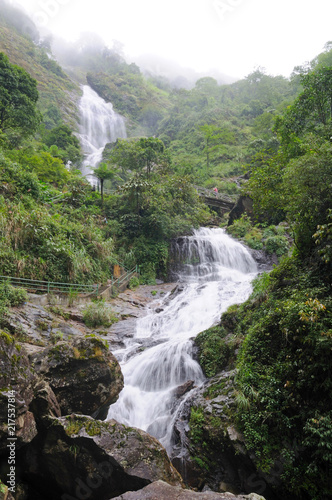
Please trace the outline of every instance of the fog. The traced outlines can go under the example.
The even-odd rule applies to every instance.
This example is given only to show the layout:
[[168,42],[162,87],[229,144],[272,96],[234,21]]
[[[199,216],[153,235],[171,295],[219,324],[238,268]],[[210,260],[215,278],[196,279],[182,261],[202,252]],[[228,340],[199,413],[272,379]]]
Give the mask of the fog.
[[183,78],[183,83],[205,75],[211,75],[221,82],[227,82],[246,76],[256,67],[264,67],[269,74],[289,76],[294,67],[314,58],[331,38],[330,20],[332,13],[332,2],[325,0],[280,0],[274,3],[263,0],[170,0],[163,2],[156,0],[107,0],[89,0],[7,0],[12,4],[20,4],[30,15],[37,27],[44,35],[51,32],[69,42],[75,42],[82,32],[95,32],[104,40],[107,46],[112,47],[114,38],[123,44],[123,55],[128,62],[135,62],[151,73],[170,77],[174,81]]

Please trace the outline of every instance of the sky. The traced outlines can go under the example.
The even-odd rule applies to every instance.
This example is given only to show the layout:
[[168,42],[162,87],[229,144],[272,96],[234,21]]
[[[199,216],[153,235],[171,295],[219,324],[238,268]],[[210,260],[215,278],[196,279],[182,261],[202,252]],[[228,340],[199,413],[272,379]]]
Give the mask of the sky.
[[294,67],[311,60],[322,51],[326,42],[332,40],[332,0],[160,0],[8,0],[13,4],[20,4],[26,9],[40,29],[46,29],[68,40],[75,41],[81,32],[90,31],[98,33],[105,41],[108,46],[112,46],[112,40],[121,41],[124,45],[124,51],[129,62],[142,54],[155,54],[172,60],[183,66],[207,73],[213,69],[236,78],[243,78],[257,67],[265,68],[268,74],[290,76]]

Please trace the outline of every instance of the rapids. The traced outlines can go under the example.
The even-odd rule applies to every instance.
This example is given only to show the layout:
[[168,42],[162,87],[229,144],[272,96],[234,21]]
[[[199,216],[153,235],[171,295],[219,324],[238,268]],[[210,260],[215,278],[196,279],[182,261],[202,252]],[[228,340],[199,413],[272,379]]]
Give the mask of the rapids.
[[[192,339],[200,332],[218,323],[221,315],[230,305],[246,301],[251,291],[251,282],[257,272],[256,264],[247,250],[242,245],[231,238],[221,229],[200,228],[191,236],[179,238],[173,245],[173,259],[176,263],[175,270],[180,285],[177,293],[165,296],[162,306],[158,308],[159,313],[150,310],[145,317],[138,320],[133,338],[127,339],[125,348],[113,352],[120,362],[126,383],[118,401],[110,407],[108,417],[130,426],[141,428],[157,438],[169,451],[171,442],[173,423],[179,403],[174,395],[176,387],[193,380],[196,386],[202,384],[205,378],[200,366],[193,358],[194,348]],[[146,345],[149,339],[151,347],[138,348]]]

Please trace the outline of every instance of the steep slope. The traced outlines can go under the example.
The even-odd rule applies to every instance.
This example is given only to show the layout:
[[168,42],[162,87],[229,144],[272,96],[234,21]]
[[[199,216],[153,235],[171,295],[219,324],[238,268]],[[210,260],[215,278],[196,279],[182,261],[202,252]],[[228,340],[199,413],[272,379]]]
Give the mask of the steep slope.
[[[4,52],[9,58],[10,62],[24,68],[38,82],[39,100],[39,109],[54,127],[61,118],[73,128],[77,129],[78,115],[77,103],[81,94],[80,87],[70,79],[54,59],[46,43],[44,45],[37,41],[38,34],[31,20],[20,11],[0,0],[0,52]],[[30,28],[29,35],[23,31],[28,25]]]

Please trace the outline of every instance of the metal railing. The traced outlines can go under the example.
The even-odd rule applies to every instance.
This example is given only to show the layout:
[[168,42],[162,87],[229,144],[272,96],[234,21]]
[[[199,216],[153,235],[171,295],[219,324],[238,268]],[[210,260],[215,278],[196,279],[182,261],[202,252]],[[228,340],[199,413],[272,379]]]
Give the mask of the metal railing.
[[125,273],[121,276],[115,280],[112,277],[111,285],[116,289],[117,289],[126,281],[130,282],[128,281],[130,280],[132,276],[139,273],[139,269],[137,265],[135,267]]
[[0,276],[0,282],[7,282],[11,285],[16,287],[20,287],[38,292],[51,293],[95,293],[97,296],[99,291],[100,285],[98,284],[88,285],[68,283],[50,282],[46,281],[34,280],[4,276]]

